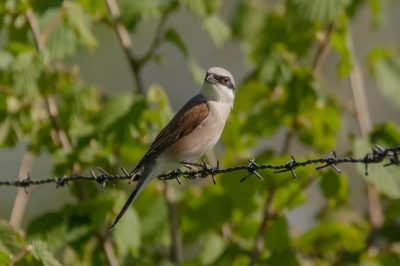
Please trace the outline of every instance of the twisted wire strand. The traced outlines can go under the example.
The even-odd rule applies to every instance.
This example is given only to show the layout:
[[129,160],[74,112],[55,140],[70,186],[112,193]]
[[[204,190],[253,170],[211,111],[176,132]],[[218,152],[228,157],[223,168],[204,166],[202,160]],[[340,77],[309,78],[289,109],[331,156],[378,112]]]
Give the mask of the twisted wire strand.
[[[389,159],[389,162],[383,166],[395,165],[400,167],[400,143],[395,146],[390,148],[383,148],[378,145],[373,145],[372,151],[362,158],[355,158],[351,157],[337,158],[335,152],[331,151],[325,158],[314,159],[310,159],[303,162],[297,162],[292,154],[292,160],[280,165],[266,164],[259,164],[255,163],[254,159],[248,159],[249,164],[220,169],[219,166],[219,161],[217,161],[217,167],[212,167],[206,164],[203,159],[203,163],[196,163],[184,161],[181,164],[196,166],[202,168],[197,170],[183,171],[179,169],[175,170],[159,175],[158,178],[162,180],[169,180],[176,179],[180,183],[179,177],[186,178],[192,180],[196,178],[204,178],[211,175],[215,184],[215,176],[221,174],[242,170],[247,170],[248,174],[240,181],[242,182],[252,175],[256,175],[259,179],[264,180],[257,171],[261,169],[273,169],[275,173],[280,173],[290,171],[295,179],[298,179],[294,171],[298,167],[303,167],[308,165],[326,163],[316,168],[318,170],[329,166],[339,173],[340,171],[336,165],[343,163],[361,163],[365,164],[366,168],[365,174],[368,175],[368,164],[375,164],[380,163],[385,159]],[[0,181],[0,186],[9,186],[22,187],[26,188],[31,185],[37,185],[55,182],[57,184],[56,187],[68,185],[68,181],[84,180],[95,181],[102,184],[102,191],[105,188],[106,182],[114,180],[139,180],[140,174],[131,175],[123,168],[124,175],[110,175],[100,167],[97,167],[101,174],[96,174],[91,170],[91,176],[79,175],[74,175],[51,178],[36,180],[30,179],[29,172],[26,178],[15,181]]]

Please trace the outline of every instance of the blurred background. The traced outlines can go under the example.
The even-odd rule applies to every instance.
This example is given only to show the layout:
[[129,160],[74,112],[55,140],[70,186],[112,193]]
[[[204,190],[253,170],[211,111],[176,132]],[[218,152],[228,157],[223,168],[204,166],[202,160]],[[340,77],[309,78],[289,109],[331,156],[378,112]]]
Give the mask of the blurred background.
[[[0,129],[0,180],[16,180],[27,151],[32,153],[31,179],[38,179],[71,174],[73,169],[84,174],[98,165],[113,174],[121,174],[118,167],[133,168],[162,127],[185,102],[199,91],[205,71],[212,66],[224,67],[233,74],[238,88],[234,108],[219,144],[206,159],[220,157],[223,167],[245,164],[247,158],[255,157],[257,163],[284,164],[292,153],[298,161],[313,158],[322,158],[333,149],[339,157],[361,157],[371,150],[371,143],[391,147],[399,143],[400,63],[399,43],[400,5],[399,1],[357,0],[221,1],[194,0],[168,1],[122,1],[92,0],[70,1],[7,1],[1,4],[0,61],[1,124]],[[400,194],[399,167],[371,166],[368,178],[364,174],[364,165],[340,164],[341,176],[330,170],[316,172],[312,166],[296,170],[299,181],[293,181],[291,174],[273,175],[271,171],[259,171],[266,180],[261,182],[254,176],[239,185],[245,171],[217,176],[217,187],[209,179],[198,181],[183,180],[183,189],[170,182],[157,181],[135,203],[121,228],[131,227],[125,234],[136,234],[133,241],[124,239],[119,232],[108,233],[106,229],[134,187],[123,181],[108,183],[104,197],[99,185],[86,182],[56,189],[52,184],[28,188],[28,202],[17,227],[27,231],[18,246],[11,248],[4,244],[3,254],[15,254],[31,241],[37,250],[37,240],[43,241],[62,264],[83,263],[132,264],[245,265],[361,265],[388,265],[400,263],[398,207]],[[0,190],[0,218],[9,222],[18,188],[2,186]],[[69,149],[62,144],[59,128],[53,129],[50,96],[58,107],[59,123],[69,142]],[[35,20],[43,37],[38,42],[31,20]],[[121,38],[125,32],[129,34],[131,45],[123,45]],[[107,240],[112,243],[114,256],[107,255]],[[174,238],[171,214],[178,222]],[[90,258],[82,256],[92,246]],[[46,233],[46,220],[69,222],[50,222]],[[33,262],[25,257],[17,263]],[[172,191],[172,200],[167,195],[168,186]],[[31,259],[45,262],[39,255]],[[91,240],[96,231],[101,237]]]

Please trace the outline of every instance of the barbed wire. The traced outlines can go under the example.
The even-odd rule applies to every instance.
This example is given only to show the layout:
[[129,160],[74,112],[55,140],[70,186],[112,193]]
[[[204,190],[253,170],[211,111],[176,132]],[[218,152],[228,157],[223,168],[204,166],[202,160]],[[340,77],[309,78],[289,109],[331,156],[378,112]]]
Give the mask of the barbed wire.
[[[365,164],[365,174],[368,175],[368,164],[375,163],[381,163],[384,159],[388,159],[389,163],[383,165],[384,167],[392,165],[400,166],[400,143],[395,146],[390,148],[384,148],[378,145],[372,145],[372,152],[368,153],[362,158],[355,158],[351,157],[337,158],[334,151],[329,152],[325,158],[316,159],[312,159],[302,162],[297,162],[293,155],[291,155],[291,160],[282,165],[264,164],[257,164],[254,159],[248,159],[249,164],[222,169],[219,168],[219,160],[217,160],[217,166],[213,167],[206,164],[204,159],[202,163],[197,163],[185,161],[180,162],[191,170],[185,171],[178,169],[157,176],[161,180],[169,180],[176,179],[181,185],[180,177],[186,178],[192,180],[198,178],[205,178],[210,175],[215,185],[216,183],[215,176],[221,174],[242,170],[247,170],[248,174],[239,181],[242,182],[254,174],[261,180],[264,178],[256,171],[263,169],[273,169],[276,174],[290,171],[296,181],[297,177],[294,170],[298,167],[303,167],[307,165],[323,163],[325,164],[314,169],[319,170],[331,166],[336,172],[341,173],[336,165],[343,163],[361,163]],[[90,169],[91,176],[78,175],[72,174],[73,175],[37,180],[32,180],[28,172],[27,177],[16,181],[0,181],[0,186],[7,186],[24,187],[26,192],[29,185],[37,185],[55,182],[57,188],[61,186],[69,185],[68,181],[85,180],[96,181],[102,185],[102,190],[105,190],[106,182],[114,180],[122,180],[129,179],[129,183],[132,181],[137,181],[141,175],[140,173],[130,174],[123,168],[121,169],[125,175],[109,175],[106,171],[99,167],[96,168],[102,173],[97,175]],[[199,166],[201,169],[194,168]]]

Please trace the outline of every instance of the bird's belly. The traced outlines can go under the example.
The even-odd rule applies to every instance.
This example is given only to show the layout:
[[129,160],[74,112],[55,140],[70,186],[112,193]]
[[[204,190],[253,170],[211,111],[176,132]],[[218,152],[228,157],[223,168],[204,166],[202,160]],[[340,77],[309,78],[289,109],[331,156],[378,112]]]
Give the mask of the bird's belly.
[[[172,158],[176,162],[180,162],[184,160],[192,161],[196,160],[202,156],[210,150],[218,141],[221,135],[224,123],[214,123],[208,124],[204,123],[204,124],[196,129],[188,135],[184,137],[167,149],[166,151],[169,156],[168,157]],[[205,121],[208,122],[213,122],[211,121]]]

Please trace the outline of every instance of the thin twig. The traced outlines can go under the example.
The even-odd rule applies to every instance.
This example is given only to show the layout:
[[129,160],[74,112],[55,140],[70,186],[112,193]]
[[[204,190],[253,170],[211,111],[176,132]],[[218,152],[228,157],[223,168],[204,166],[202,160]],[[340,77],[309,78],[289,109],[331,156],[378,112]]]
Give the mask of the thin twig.
[[102,237],[99,233],[98,237],[102,245],[103,250],[106,255],[107,260],[109,265],[112,266],[119,266],[119,263],[117,258],[114,252],[114,249],[110,241],[107,237]]
[[146,54],[139,60],[138,61],[138,66],[141,67],[153,56],[154,52],[156,49],[160,44],[162,39],[161,40],[161,35],[162,29],[168,16],[169,12],[167,11],[166,11],[162,13],[156,30],[153,41],[148,50]]
[[48,110],[49,113],[52,121],[53,126],[57,132],[57,136],[60,142],[62,147],[67,151],[71,149],[71,144],[65,132],[62,128],[58,118],[58,108],[55,99],[52,95],[50,95],[46,97],[46,102]]
[[28,253],[32,252],[32,247],[33,249],[32,245],[29,245],[27,246],[23,249],[15,256],[10,260],[8,266],[12,266],[19,261]]
[[271,210],[271,206],[274,194],[274,190],[272,188],[269,192],[269,193],[268,197],[264,206],[263,215],[263,219],[262,221],[255,240],[255,243],[253,251],[250,257],[250,261],[249,265],[252,266],[256,264],[258,260],[259,256],[259,254],[261,251],[264,245],[264,238],[267,228],[267,224],[270,217]]
[[[18,191],[15,199],[10,218],[10,225],[14,228],[20,228],[23,218],[25,210],[29,197],[25,190],[27,187],[21,187]],[[22,159],[19,170],[19,182],[26,178],[32,167],[35,157],[30,151],[26,151]]]
[[[363,76],[360,67],[356,63],[350,75],[351,86],[356,109],[357,118],[359,125],[362,137],[367,137],[373,128],[372,123],[371,117],[369,113],[368,105],[363,80]],[[369,216],[372,226],[372,228],[368,243],[369,246],[375,246],[377,239],[376,239],[380,229],[382,227],[384,220],[383,213],[378,191],[375,186],[367,183],[367,191],[369,207]]]
[[61,4],[61,5],[57,12],[53,17],[49,23],[44,30],[41,36],[45,41],[49,35],[54,28],[55,26],[62,16],[62,15],[66,9],[65,1],[64,0]]
[[181,237],[179,231],[179,225],[177,207],[174,201],[174,188],[165,183],[165,197],[167,205],[170,225],[171,231],[171,241],[172,239],[170,254],[170,258],[172,263],[181,264],[183,261],[183,250]]
[[133,55],[132,50],[132,43],[128,32],[124,26],[118,20],[120,15],[120,11],[118,6],[115,0],[106,0],[107,5],[113,19],[114,20],[113,25],[117,33],[119,39],[129,63],[134,79],[138,94],[143,94],[144,90],[143,89],[141,78],[139,74],[140,68],[136,60]]
[[330,23],[325,33],[323,40],[321,41],[312,65],[312,73],[314,77],[317,73],[319,73],[326,58],[330,50],[330,44],[329,44],[331,36],[336,26],[336,22],[331,22],[333,23]]

